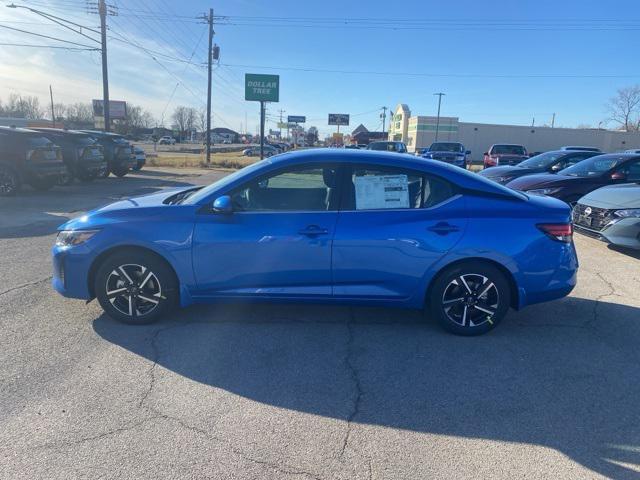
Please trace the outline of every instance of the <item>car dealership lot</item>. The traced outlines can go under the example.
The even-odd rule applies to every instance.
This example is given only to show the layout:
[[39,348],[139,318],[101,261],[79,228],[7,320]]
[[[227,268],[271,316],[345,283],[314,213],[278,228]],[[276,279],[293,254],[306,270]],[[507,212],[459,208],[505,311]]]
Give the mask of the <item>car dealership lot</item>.
[[179,311],[154,326],[134,327],[118,324],[103,315],[97,304],[63,299],[51,290],[49,252],[57,225],[91,208],[125,197],[196,183],[208,183],[225,173],[151,168],[129,176],[40,193],[28,190],[21,196],[0,202],[0,244],[3,266],[0,270],[0,422],[0,478],[153,478],[164,477],[217,478],[599,478],[636,478],[640,473],[640,352],[640,255],[611,250],[603,242],[575,235],[581,266],[578,285],[569,298],[510,313],[500,328],[480,338],[460,338],[442,332],[435,324],[423,323],[418,313],[401,310],[344,307],[255,305],[194,307]]

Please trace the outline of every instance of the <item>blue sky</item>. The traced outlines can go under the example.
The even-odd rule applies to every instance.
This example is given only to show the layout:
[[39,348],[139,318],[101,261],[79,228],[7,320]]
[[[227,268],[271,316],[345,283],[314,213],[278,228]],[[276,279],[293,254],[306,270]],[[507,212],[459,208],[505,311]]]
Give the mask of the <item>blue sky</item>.
[[[557,126],[597,125],[606,118],[605,103],[617,88],[640,83],[640,64],[637,60],[640,31],[640,4],[636,1],[468,1],[325,1],[320,3],[294,1],[220,0],[210,3],[193,0],[118,0],[119,16],[109,18],[114,39],[110,41],[111,96],[145,106],[168,125],[174,106],[182,104],[201,107],[206,100],[206,69],[172,60],[192,58],[196,65],[206,60],[206,27],[190,19],[213,7],[216,14],[230,17],[216,28],[215,42],[221,46],[221,65],[215,69],[213,89],[215,124],[239,129],[247,115],[249,130],[254,132],[258,121],[257,104],[243,101],[243,73],[278,73],[281,78],[280,103],[269,105],[269,119],[275,119],[282,108],[287,114],[304,115],[324,133],[331,131],[326,122],[327,112],[352,114],[352,128],[361,122],[371,129],[380,129],[379,107],[407,103],[414,114],[433,115],[436,111],[434,92],[444,91],[442,115],[459,117],[463,121],[523,124],[549,124],[555,111]],[[50,83],[60,101],[88,101],[101,95],[100,65],[98,53],[0,47],[0,99],[14,91],[46,97]],[[28,11],[1,8],[0,24],[83,42],[83,38],[51,25]],[[87,13],[84,0],[16,0],[17,5],[27,5],[91,26],[97,26],[97,16]],[[56,43],[3,29],[2,40],[35,44]],[[360,29],[349,23],[346,28],[334,21],[322,27],[318,19],[368,19]],[[250,19],[246,17],[309,17],[293,27],[290,20]],[[115,37],[164,54],[153,60],[148,53]],[[298,72],[289,68],[379,73]]]

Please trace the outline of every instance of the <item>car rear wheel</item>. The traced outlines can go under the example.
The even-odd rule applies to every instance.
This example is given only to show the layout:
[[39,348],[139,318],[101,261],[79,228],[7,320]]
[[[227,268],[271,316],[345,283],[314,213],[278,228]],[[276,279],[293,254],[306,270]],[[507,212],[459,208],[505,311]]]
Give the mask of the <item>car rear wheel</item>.
[[511,294],[509,283],[502,272],[495,267],[487,263],[475,261],[469,261],[452,266],[441,273],[435,280],[428,299],[428,312],[443,328],[452,333],[460,335],[471,336],[483,334],[493,329],[504,317],[509,309]]
[[119,167],[113,170],[114,175],[118,177],[122,177],[126,175],[129,171],[129,169],[124,167]]
[[18,193],[21,187],[20,177],[16,170],[9,166],[0,164],[0,196],[12,196]]
[[156,321],[176,303],[177,295],[177,287],[174,274],[166,263],[151,254],[135,251],[117,253],[107,258],[99,267],[95,277],[94,291],[99,302],[105,312],[114,319],[128,324],[147,324]]
[[72,184],[74,180],[74,176],[72,172],[69,168],[70,167],[66,167],[65,170],[58,178],[57,184],[60,185],[65,186],[70,185]]

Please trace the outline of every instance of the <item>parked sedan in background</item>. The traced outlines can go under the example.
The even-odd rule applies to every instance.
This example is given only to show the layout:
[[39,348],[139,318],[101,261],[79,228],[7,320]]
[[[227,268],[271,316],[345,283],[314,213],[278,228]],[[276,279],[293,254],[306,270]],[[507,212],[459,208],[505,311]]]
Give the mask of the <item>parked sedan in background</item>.
[[[243,150],[243,156],[260,156],[260,145],[254,146]],[[264,145],[264,149],[263,152],[265,157],[270,157],[279,154],[280,152],[279,150],[269,145]]]
[[504,185],[517,178],[527,175],[539,173],[549,173],[554,174],[585,159],[590,158],[599,154],[594,152],[586,151],[569,151],[557,150],[543,153],[526,160],[514,166],[500,166],[480,171],[479,174],[489,179]]
[[174,138],[170,136],[163,136],[158,140],[158,144],[163,145],[163,144],[168,145],[174,145],[176,142],[175,138]]
[[60,184],[68,184],[72,183],[74,178],[84,181],[90,181],[96,178],[102,172],[106,169],[106,162],[103,151],[103,147],[91,135],[81,132],[50,128],[33,128],[37,131],[57,145],[61,147],[63,159],[68,171],[61,176]]
[[251,165],[208,186],[184,188],[116,202],[61,225],[53,252],[53,287],[63,295],[87,300],[96,297],[109,316],[127,323],[140,324],[155,321],[173,305],[232,300],[376,305],[421,309],[453,334],[476,335],[492,330],[510,309],[563,297],[575,287],[577,267],[568,205],[551,198],[523,195],[467,171],[439,162],[427,162],[411,156],[379,152],[317,149],[284,154]]
[[616,245],[640,250],[640,183],[631,183],[604,187],[591,192],[580,199],[573,210],[573,223],[578,231]]
[[107,162],[107,168],[101,176],[106,177],[111,173],[119,177],[126,175],[130,170],[137,165],[132,146],[122,135],[107,132],[88,130],[81,130],[86,133],[95,138],[103,148],[104,156]]
[[583,196],[601,187],[614,184],[640,181],[640,155],[622,153],[624,154],[608,154],[595,156],[580,162],[559,172],[555,175],[549,174],[539,174],[520,177],[510,182],[505,186],[518,190],[526,191],[528,193],[552,196],[573,205]]
[[524,146],[511,144],[494,144],[488,151],[483,154],[483,160],[484,168],[488,168],[503,165],[516,165],[528,158],[527,152]]
[[441,161],[463,168],[467,169],[467,155],[471,155],[471,152],[466,150],[463,144],[456,142],[436,142],[431,144],[431,146],[420,153],[421,158],[430,159]]
[[575,150],[584,151],[589,151],[598,153],[602,153],[601,149],[595,147],[581,146],[564,146],[559,149],[562,150],[571,151]]

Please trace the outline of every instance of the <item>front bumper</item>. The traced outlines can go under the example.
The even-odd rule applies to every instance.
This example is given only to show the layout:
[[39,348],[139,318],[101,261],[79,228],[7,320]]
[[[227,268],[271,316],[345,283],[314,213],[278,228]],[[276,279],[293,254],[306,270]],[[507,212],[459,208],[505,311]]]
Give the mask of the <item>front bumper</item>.
[[640,250],[640,218],[623,218],[607,226],[601,230],[591,228],[575,223],[574,224],[575,230],[583,234],[614,245]]
[[89,300],[94,297],[90,292],[88,282],[91,265],[94,259],[90,250],[83,245],[68,247],[63,247],[55,245],[52,249],[53,272],[52,281],[52,286],[57,292],[66,297]]

